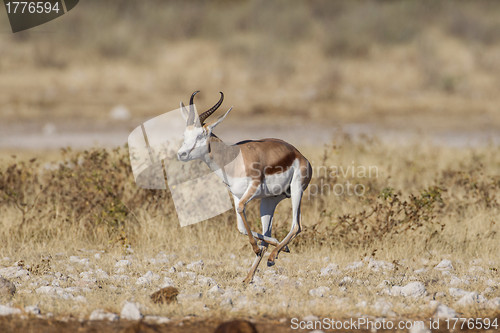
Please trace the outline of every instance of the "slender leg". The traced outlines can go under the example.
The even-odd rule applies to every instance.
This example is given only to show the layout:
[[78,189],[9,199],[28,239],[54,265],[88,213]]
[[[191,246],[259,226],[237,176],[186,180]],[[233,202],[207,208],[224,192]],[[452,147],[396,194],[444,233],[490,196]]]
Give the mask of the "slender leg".
[[260,254],[257,254],[255,258],[251,268],[250,269],[247,276],[243,281],[243,283],[251,283],[255,274],[256,270],[260,263],[264,255],[267,250],[267,246],[261,246],[262,251],[261,252]]
[[301,183],[301,179],[296,175],[292,181],[291,188],[291,193],[292,207],[293,217],[292,226],[290,231],[287,235],[270,254],[268,260],[268,266],[272,266],[279,252],[301,231],[300,218],[300,208],[303,191]]
[[257,191],[258,185],[258,181],[252,181],[252,182],[243,196],[238,201],[238,203],[235,202],[235,204],[238,217],[239,215],[238,222],[239,223],[238,227],[241,233],[240,224],[241,222],[245,231],[249,238],[249,240],[255,254],[259,255],[261,252],[261,250],[257,244],[256,240],[253,235],[248,224],[245,213],[245,208],[247,203],[252,200]]

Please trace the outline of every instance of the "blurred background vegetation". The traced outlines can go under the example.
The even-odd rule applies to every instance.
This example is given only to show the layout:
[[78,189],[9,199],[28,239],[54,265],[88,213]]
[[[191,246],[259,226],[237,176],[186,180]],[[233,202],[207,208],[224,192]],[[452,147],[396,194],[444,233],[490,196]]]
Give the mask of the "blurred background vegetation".
[[202,90],[198,103],[209,106],[220,90],[225,92],[227,103],[236,107],[233,119],[252,121],[286,118],[298,122],[305,120],[330,125],[366,123],[385,128],[470,131],[497,130],[500,126],[500,1],[329,1],[323,0],[301,1],[155,1],[116,0],[111,2],[84,0],[64,17],[27,31],[11,34],[5,11],[0,11],[0,104],[0,126],[31,121],[33,129],[45,121],[62,122],[76,119],[79,127],[107,126],[110,109],[119,104],[126,106],[131,114],[130,125],[175,108],[195,90]]

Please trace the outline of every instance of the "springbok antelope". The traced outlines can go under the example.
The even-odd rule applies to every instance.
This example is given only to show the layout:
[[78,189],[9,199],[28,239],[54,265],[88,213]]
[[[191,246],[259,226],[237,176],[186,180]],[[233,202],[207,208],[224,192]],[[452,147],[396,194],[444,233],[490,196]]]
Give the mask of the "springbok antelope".
[[[266,251],[269,244],[276,246],[268,258],[267,266],[273,266],[280,251],[289,252],[287,244],[301,232],[300,209],[302,196],[311,179],[312,171],[310,163],[297,149],[287,142],[277,139],[248,140],[231,145],[224,144],[213,132],[214,128],[226,118],[232,108],[212,124],[205,124],[205,120],[218,109],[222,103],[224,96],[222,92],[219,101],[212,107],[197,117],[193,104],[197,91],[191,94],[189,111],[181,101],[181,112],[186,121],[183,143],[177,154],[180,161],[187,161],[197,159],[204,161],[224,182],[233,196],[237,219],[238,230],[243,234],[249,236],[250,243],[256,256],[248,275],[243,282],[250,283],[261,260]],[[292,202],[293,217],[291,229],[284,239],[280,242],[271,236],[273,217],[277,204],[285,198],[291,198]],[[253,198],[261,198],[260,212],[262,227],[262,234],[251,231],[245,215],[245,207]],[[258,246],[256,239],[261,241]]]

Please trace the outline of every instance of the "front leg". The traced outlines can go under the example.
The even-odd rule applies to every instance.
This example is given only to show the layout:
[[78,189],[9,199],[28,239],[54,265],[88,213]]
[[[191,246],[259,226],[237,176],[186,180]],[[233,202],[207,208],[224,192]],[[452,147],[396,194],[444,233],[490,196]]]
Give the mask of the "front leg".
[[252,231],[251,231],[246,218],[245,209],[247,203],[253,199],[257,191],[259,183],[253,180],[250,185],[242,197],[236,202],[235,200],[236,210],[240,221],[242,222],[244,230],[240,230],[240,232],[243,231],[249,236],[249,240],[255,254],[258,255],[260,254],[261,250],[257,244],[256,240],[253,235]]

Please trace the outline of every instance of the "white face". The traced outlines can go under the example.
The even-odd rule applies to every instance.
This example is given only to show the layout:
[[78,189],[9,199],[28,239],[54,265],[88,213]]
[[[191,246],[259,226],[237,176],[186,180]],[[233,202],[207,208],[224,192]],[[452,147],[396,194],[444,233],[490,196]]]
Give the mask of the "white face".
[[208,153],[208,141],[210,134],[205,128],[192,125],[187,125],[184,134],[184,140],[182,145],[177,154],[180,161],[187,161],[201,158]]

